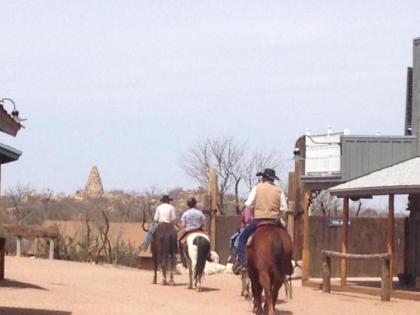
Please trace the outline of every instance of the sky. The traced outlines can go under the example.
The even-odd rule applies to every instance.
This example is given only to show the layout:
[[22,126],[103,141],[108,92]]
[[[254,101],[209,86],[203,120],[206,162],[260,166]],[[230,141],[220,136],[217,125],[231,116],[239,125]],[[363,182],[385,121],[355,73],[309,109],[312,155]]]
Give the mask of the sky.
[[2,189],[28,184],[39,190],[48,188],[57,193],[72,193],[84,187],[91,167],[97,164],[105,190],[141,191],[153,185],[166,189],[177,187],[191,188],[197,186],[180,167],[182,156],[200,139],[210,137],[233,137],[253,148],[280,151],[286,167],[290,167],[294,143],[309,128],[313,134],[326,132],[328,125],[335,130],[350,129],[351,134],[375,134],[378,129],[385,135],[402,135],[404,126],[406,70],[412,63],[413,38],[420,36],[418,24],[419,1],[182,1],[9,1],[1,0],[0,5],[0,98],[8,97],[14,100],[21,116],[28,119],[16,138],[0,133],[0,141],[24,152],[19,161],[2,166]]

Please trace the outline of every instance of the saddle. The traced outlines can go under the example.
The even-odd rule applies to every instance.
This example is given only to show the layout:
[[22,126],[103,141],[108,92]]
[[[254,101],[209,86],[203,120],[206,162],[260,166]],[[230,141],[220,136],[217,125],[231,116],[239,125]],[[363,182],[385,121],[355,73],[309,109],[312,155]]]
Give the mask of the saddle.
[[[251,243],[254,235],[258,228],[266,226],[271,226],[280,228],[284,228],[280,221],[273,220],[271,219],[265,219],[267,220],[262,220],[257,224],[256,231],[248,238],[247,243],[247,247],[250,246]],[[280,225],[279,223],[280,222]]]
[[258,223],[257,226],[257,230],[259,227],[266,226],[278,226],[278,223],[276,221],[267,219],[268,220],[263,220]]

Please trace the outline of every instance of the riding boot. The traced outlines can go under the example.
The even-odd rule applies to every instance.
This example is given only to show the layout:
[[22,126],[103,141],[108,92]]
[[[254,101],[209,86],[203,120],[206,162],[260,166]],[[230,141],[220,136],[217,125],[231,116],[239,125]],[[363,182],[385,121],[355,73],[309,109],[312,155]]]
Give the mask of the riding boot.
[[139,246],[139,252],[143,252],[147,251],[147,246],[144,244],[143,244]]
[[187,263],[186,259],[185,254],[186,253],[182,252],[181,257],[181,262],[184,268],[187,268]]
[[184,268],[187,268],[187,263],[185,255],[184,247],[182,243],[180,242],[179,241],[180,256],[181,262]]

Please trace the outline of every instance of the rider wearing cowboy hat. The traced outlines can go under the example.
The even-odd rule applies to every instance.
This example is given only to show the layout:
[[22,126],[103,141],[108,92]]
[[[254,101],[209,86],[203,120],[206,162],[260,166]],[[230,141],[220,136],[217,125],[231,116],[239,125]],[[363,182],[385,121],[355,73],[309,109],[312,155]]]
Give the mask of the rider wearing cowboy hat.
[[262,172],[259,172],[255,175],[261,177],[260,181],[251,191],[245,203],[246,206],[254,208],[254,218],[248,226],[243,231],[239,236],[238,251],[238,265],[234,268],[237,272],[246,269],[246,254],[245,256],[246,244],[249,236],[255,232],[259,223],[263,220],[265,221],[270,220],[275,221],[279,227],[283,227],[280,221],[280,213],[287,211],[287,202],[283,190],[278,186],[274,184],[274,181],[279,179],[276,175],[275,170],[267,168]]
[[163,195],[160,201],[163,202],[156,209],[154,217],[154,225],[150,229],[147,234],[146,238],[140,248],[141,251],[146,251],[151,242],[152,237],[157,228],[161,222],[169,223],[174,221],[176,218],[175,209],[170,203],[173,199],[168,195]]

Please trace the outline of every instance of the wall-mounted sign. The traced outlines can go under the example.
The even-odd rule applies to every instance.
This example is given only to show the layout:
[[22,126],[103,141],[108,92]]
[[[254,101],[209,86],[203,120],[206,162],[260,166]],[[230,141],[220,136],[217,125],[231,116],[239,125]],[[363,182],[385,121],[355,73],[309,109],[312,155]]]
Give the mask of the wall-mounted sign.
[[[328,226],[331,227],[342,227],[343,225],[343,221],[342,219],[330,218],[328,220]],[[350,219],[348,222],[348,226],[351,227],[352,223],[352,222]]]

